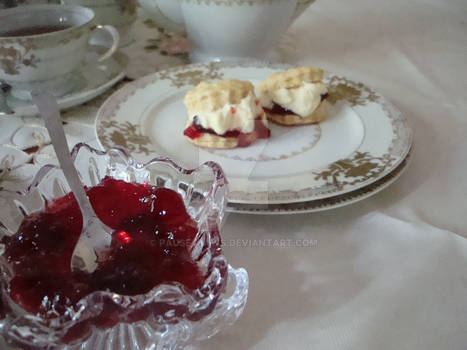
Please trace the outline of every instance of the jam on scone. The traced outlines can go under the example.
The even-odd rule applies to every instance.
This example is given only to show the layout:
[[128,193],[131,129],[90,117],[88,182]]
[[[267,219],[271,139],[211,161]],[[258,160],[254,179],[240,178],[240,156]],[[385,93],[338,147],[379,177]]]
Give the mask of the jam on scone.
[[316,67],[301,67],[273,74],[263,81],[259,83],[258,87],[260,100],[269,120],[275,123],[288,126],[308,124],[320,122],[326,118],[328,113],[327,92],[327,86],[322,82],[323,76],[323,70]]
[[249,82],[237,80],[224,80],[216,82],[202,82],[186,94],[184,101],[188,114],[188,119],[184,133],[188,141],[199,147],[228,149],[227,148],[245,147],[253,143],[258,139],[267,138],[271,135],[267,125],[267,119],[259,100],[255,95],[253,85]]

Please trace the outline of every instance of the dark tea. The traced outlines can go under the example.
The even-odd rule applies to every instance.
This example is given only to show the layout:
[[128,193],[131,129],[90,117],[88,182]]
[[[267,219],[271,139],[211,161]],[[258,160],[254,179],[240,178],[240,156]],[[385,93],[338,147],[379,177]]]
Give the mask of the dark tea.
[[44,34],[64,30],[69,28],[72,26],[62,25],[46,25],[42,26],[38,26],[22,28],[9,31],[5,32],[0,32],[0,37],[14,37],[27,36]]

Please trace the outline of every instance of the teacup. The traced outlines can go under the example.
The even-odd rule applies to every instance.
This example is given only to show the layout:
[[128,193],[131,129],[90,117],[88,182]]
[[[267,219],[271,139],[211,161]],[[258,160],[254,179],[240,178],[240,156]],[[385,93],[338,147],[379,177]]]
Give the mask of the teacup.
[[120,48],[129,45],[132,41],[131,33],[130,33],[132,24],[136,21],[136,14],[137,0],[61,0],[61,3],[67,5],[76,5],[90,8],[95,12],[97,23],[104,24],[108,24],[114,26],[119,31],[120,37]]
[[114,27],[97,25],[94,12],[88,8],[76,6],[54,5],[42,4],[44,5],[29,5],[0,11],[0,78],[12,87],[11,94],[15,97],[21,99],[31,99],[31,91],[38,90],[46,90],[57,96],[61,96],[75,89],[80,80],[80,74],[79,70],[90,48],[88,42],[94,33],[103,30],[110,34],[111,39],[110,48],[97,60],[101,61],[110,57],[118,49],[119,39],[118,31]]
[[[177,9],[181,13],[187,33],[197,46],[191,57],[192,61],[215,61],[233,59],[255,58],[264,59],[269,51],[275,47],[281,35],[289,26],[308,6],[316,0],[169,0],[139,0],[143,7],[150,3],[161,13],[167,12],[167,17],[175,19]],[[168,1],[172,1],[170,17],[166,10]]]

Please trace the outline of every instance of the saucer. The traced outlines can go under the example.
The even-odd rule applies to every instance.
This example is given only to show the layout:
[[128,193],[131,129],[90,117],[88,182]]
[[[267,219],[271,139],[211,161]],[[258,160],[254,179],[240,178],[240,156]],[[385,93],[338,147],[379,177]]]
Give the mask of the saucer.
[[[86,58],[79,76],[76,86],[73,90],[58,97],[57,100],[60,109],[66,109],[86,102],[105,92],[123,78],[125,75],[124,69],[126,58],[124,54],[118,52],[108,59],[102,62],[97,62],[99,48],[92,48]],[[18,99],[13,96],[9,93],[6,97],[6,104],[15,112],[12,114],[8,114],[8,116],[30,116],[38,114],[37,107],[31,101]]]

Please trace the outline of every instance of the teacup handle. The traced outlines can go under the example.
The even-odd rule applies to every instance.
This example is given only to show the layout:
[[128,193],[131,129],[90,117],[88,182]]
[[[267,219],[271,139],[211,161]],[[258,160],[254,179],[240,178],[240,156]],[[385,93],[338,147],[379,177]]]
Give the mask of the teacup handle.
[[110,25],[98,25],[94,27],[92,35],[96,32],[100,30],[105,31],[110,34],[112,41],[111,47],[102,55],[98,58],[98,62],[101,62],[108,59],[109,58],[115,53],[119,46],[120,41],[120,37],[119,33],[116,28]]

